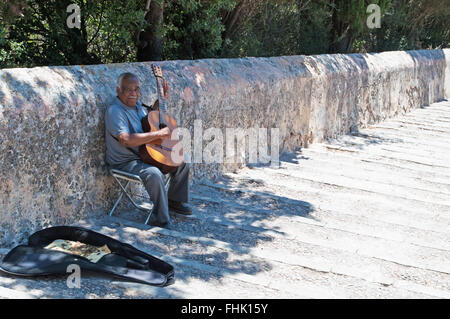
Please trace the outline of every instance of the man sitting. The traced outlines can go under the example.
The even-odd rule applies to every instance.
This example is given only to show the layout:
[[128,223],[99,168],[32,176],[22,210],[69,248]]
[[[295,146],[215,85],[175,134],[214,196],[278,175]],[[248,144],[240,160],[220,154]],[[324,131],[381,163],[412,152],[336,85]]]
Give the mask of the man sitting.
[[[125,171],[140,176],[144,184],[150,198],[154,205],[152,216],[149,224],[163,227],[168,225],[171,220],[167,209],[172,208],[175,212],[187,215],[191,214],[191,209],[187,203],[189,190],[189,167],[187,163],[183,163],[177,169],[170,173],[170,182],[167,194],[164,185],[164,175],[158,168],[142,161],[139,155],[139,146],[149,143],[160,138],[169,137],[171,133],[168,127],[153,132],[144,132],[140,120],[149,113],[139,100],[140,95],[139,80],[136,75],[129,73],[124,73],[119,76],[116,89],[117,96],[113,103],[107,108],[105,118],[106,161],[111,168]],[[167,98],[169,90],[168,84],[164,80],[164,97]]]

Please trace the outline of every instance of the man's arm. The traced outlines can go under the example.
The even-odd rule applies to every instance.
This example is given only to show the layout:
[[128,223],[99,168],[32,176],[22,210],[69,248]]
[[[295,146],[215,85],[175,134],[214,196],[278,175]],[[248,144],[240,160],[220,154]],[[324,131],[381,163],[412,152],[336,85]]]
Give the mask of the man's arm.
[[166,127],[157,131],[142,133],[137,133],[131,134],[127,133],[123,133],[118,136],[118,141],[122,146],[130,148],[139,146],[145,144],[150,143],[155,140],[170,136],[171,134],[170,129]]

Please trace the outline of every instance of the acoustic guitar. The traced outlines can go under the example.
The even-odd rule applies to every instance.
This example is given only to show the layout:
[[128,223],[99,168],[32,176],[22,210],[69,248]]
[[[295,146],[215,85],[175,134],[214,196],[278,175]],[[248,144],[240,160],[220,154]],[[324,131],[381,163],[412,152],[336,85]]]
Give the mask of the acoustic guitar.
[[[142,145],[139,148],[139,153],[142,160],[147,163],[159,168],[164,174],[172,172],[183,163],[183,151],[181,147],[174,148],[179,141],[169,136],[161,139],[155,140],[148,144]],[[157,83],[157,87],[158,99],[155,105],[159,105],[159,110],[149,112],[141,121],[144,132],[150,132],[159,130],[167,126],[171,132],[178,127],[175,119],[168,115],[166,111],[163,88],[163,78],[161,69],[157,64],[152,64],[151,67]]]

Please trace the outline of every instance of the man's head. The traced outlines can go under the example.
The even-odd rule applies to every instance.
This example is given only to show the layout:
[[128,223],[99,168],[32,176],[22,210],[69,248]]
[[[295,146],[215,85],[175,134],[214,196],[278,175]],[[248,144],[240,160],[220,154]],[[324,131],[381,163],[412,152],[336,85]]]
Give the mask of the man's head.
[[119,76],[116,89],[117,94],[122,103],[126,105],[131,107],[135,106],[140,96],[139,80],[137,76],[131,73],[127,72],[128,73],[123,73]]

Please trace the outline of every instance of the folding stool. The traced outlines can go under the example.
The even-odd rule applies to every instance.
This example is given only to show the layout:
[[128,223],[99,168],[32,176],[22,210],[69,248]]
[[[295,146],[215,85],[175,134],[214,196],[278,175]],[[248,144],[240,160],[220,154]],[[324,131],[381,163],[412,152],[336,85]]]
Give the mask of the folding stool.
[[[132,194],[128,188],[131,182],[139,183],[144,187],[144,183],[138,175],[133,174],[123,171],[115,169],[109,169],[110,173],[113,177],[119,186],[121,190],[121,192],[112,209],[109,214],[111,217],[113,213],[122,199],[124,194],[134,207],[142,211],[148,212],[148,216],[145,222],[147,225],[152,214],[154,206],[149,197],[145,198],[146,200],[139,203],[132,197],[138,196],[141,197],[143,196]],[[167,193],[170,181],[170,173],[165,176],[165,189]],[[126,181],[125,187],[121,182],[122,179],[125,183]]]

